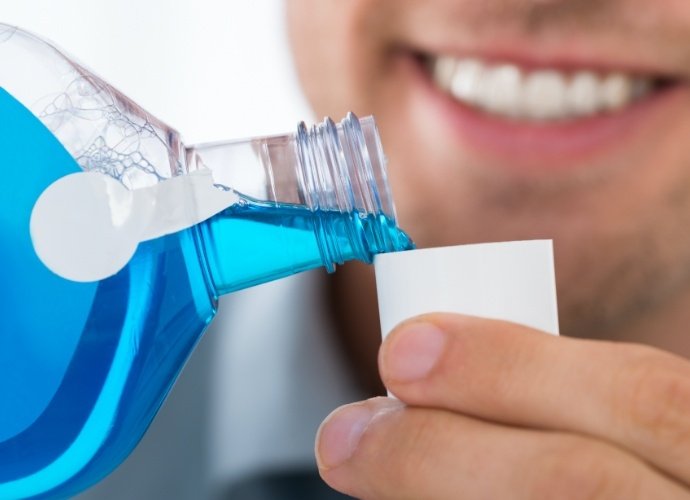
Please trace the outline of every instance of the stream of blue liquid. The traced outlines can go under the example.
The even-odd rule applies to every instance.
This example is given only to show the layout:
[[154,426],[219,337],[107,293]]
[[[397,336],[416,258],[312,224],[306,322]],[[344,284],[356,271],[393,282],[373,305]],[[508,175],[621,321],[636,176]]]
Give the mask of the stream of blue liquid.
[[202,333],[215,314],[217,295],[322,265],[321,254],[315,234],[315,220],[326,221],[336,234],[355,222],[364,234],[379,224],[400,250],[410,248],[411,242],[388,218],[335,213],[314,213],[296,206],[260,206],[247,203],[236,205],[196,227],[141,244],[131,262],[119,274],[98,283],[75,283],[55,276],[35,257],[29,233],[29,220],[33,204],[42,191],[58,178],[81,169],[44,125],[0,87],[0,400],[0,498],[69,497],[106,475],[128,455],[144,433]]

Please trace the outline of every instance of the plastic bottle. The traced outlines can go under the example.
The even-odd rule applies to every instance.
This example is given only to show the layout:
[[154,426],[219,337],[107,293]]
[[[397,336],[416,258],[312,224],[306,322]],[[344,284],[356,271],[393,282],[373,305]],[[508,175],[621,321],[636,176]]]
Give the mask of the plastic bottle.
[[[398,227],[384,169],[385,162],[373,120],[349,116],[338,126],[329,120],[308,130],[301,124],[296,134],[185,148],[178,134],[46,42],[13,27],[0,24],[0,236],[0,317],[0,498],[69,497],[101,479],[125,459],[143,435],[200,336],[214,316],[219,295],[323,265],[331,272],[336,264],[355,258],[369,263],[375,253],[408,249],[412,243]],[[238,202],[193,227],[142,242],[127,265],[111,277],[95,282],[76,282],[56,275],[36,256],[29,228],[33,205],[50,184],[74,172],[103,172],[133,191],[209,168],[218,187],[238,194]]]

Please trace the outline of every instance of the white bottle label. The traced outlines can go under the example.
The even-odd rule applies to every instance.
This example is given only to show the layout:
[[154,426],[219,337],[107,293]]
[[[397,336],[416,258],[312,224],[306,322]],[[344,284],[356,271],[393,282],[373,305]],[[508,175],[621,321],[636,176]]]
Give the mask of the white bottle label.
[[214,186],[212,172],[206,169],[165,180],[151,187],[129,190],[113,177],[94,172],[84,172],[68,175],[51,184],[36,201],[31,215],[30,232],[35,251],[43,263],[56,274],[66,279],[81,282],[99,281],[115,274],[127,265],[134,254],[139,243],[189,228],[211,217],[239,201],[239,195],[233,191],[225,191]]

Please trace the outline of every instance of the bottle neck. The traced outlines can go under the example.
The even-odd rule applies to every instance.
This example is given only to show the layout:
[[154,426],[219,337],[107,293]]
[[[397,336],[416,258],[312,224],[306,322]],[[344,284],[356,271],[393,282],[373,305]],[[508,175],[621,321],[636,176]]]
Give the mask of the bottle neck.
[[338,126],[329,119],[309,129],[302,123],[295,134],[200,146],[187,150],[187,164],[190,170],[208,168],[213,171],[214,181],[223,188],[237,191],[243,201],[200,225],[200,246],[206,258],[211,279],[218,295],[321,266],[333,273],[336,264],[355,259],[371,263],[375,254],[412,248],[411,240],[398,228],[385,170],[385,160],[373,118],[360,120],[350,113]]
[[405,234],[397,228],[396,216],[385,168],[385,158],[373,117],[366,117],[360,120],[350,112],[338,126],[329,118],[309,129],[302,122],[299,126],[296,141],[300,187],[305,194],[305,204],[312,211],[330,213],[350,214],[344,227],[338,218],[320,217],[318,234],[322,255],[323,265],[332,273],[336,265],[355,258],[370,264],[375,254],[402,250],[410,248],[411,242]]

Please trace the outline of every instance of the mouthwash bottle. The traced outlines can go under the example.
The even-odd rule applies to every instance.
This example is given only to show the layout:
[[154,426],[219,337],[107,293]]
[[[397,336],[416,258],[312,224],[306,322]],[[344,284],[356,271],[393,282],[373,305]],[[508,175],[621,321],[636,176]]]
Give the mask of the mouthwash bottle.
[[[370,262],[374,254],[407,249],[413,244],[397,226],[384,166],[385,162],[373,120],[350,115],[336,126],[330,119],[308,130],[302,123],[295,134],[185,148],[177,132],[159,121],[51,45],[11,26],[0,26],[0,316],[0,499],[72,496],[105,476],[124,460],[143,435],[196,343],[216,312],[217,296],[319,266],[333,272],[335,264],[354,259]],[[140,241],[122,268],[99,280],[72,280],[56,273],[38,257],[30,227],[35,205],[49,187],[75,173],[99,173],[131,195],[210,170],[216,189],[235,195],[234,202],[201,222]],[[178,200],[170,196],[153,220],[174,220],[190,208],[183,190]],[[78,247],[78,259],[85,263],[109,258],[110,252]],[[50,226],[54,238],[60,239],[61,229]],[[85,217],[90,215],[90,207],[80,207]],[[68,207],[74,200],[65,198],[61,204]]]

